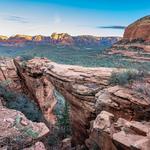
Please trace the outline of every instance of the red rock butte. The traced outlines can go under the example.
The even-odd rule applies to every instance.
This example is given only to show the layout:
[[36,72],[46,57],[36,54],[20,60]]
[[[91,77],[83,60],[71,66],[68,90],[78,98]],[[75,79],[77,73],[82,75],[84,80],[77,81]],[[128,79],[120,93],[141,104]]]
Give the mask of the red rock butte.
[[131,41],[132,40],[138,39],[142,39],[146,41],[150,41],[150,15],[145,17],[144,17],[138,20],[130,25],[125,29],[124,38],[125,39],[127,39]]

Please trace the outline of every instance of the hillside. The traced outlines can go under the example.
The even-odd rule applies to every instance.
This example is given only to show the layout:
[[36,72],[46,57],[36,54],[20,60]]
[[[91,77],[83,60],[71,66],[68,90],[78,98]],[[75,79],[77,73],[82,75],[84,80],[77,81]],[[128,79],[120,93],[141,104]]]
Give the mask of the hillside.
[[39,44],[55,45],[74,46],[81,47],[79,46],[86,47],[93,47],[106,46],[110,46],[115,43],[121,39],[121,37],[104,37],[86,36],[88,35],[80,36],[72,36],[66,33],[54,33],[50,36],[46,36],[38,35],[35,36],[23,35],[18,34],[14,36],[9,37],[3,36],[1,34],[0,39],[0,46],[23,46],[29,44]]
[[[95,46],[96,43],[105,39],[106,44],[108,39],[88,36],[76,37],[71,37],[67,34],[54,34],[50,37],[35,36],[34,38],[30,36],[19,35],[9,38],[1,37],[3,46],[1,46],[1,50],[11,56],[23,55],[22,57],[12,58],[0,57],[0,133],[1,131],[0,143],[2,149],[26,150],[30,149],[37,150],[94,150],[149,150],[150,144],[150,77],[150,42],[145,38],[148,31],[144,34],[140,34],[140,39],[136,34],[132,36],[133,40],[126,36],[111,47],[105,50]],[[50,45],[43,43],[39,43],[39,41],[50,41]],[[127,28],[125,32],[132,34],[132,31]],[[41,57],[33,58],[33,56],[44,55]],[[136,22],[128,26],[133,27]],[[146,19],[146,23],[150,19],[149,17]],[[142,23],[145,18],[140,20]],[[95,47],[89,48],[90,45]],[[75,45],[74,41],[78,41]],[[49,57],[50,60],[44,57]]]
[[146,64],[148,69],[150,65],[149,63],[150,61],[150,16],[146,16],[133,23],[126,28],[123,39],[116,43],[110,48],[105,52],[109,55],[119,55],[125,60],[127,60],[133,63]]
[[124,34],[124,38],[122,39],[127,39],[131,41],[136,39],[140,39],[145,41],[149,41],[150,43],[150,16],[145,16],[147,17],[144,17],[138,20],[127,27]]

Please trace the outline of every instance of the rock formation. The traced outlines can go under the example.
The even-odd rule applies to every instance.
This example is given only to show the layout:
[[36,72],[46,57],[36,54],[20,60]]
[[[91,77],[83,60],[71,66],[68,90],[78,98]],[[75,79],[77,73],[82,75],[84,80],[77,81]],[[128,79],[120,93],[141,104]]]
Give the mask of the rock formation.
[[[5,84],[9,90],[20,93],[24,93],[34,100],[42,111],[45,119],[46,125],[55,124],[57,121],[53,111],[57,102],[54,95],[54,91],[56,90],[64,96],[65,100],[69,102],[70,108],[70,116],[72,132],[72,137],[62,141],[62,148],[70,147],[70,139],[73,147],[74,145],[78,149],[88,148],[90,150],[96,149],[107,150],[149,150],[150,144],[150,96],[149,92],[150,82],[150,77],[149,73],[140,80],[135,80],[124,86],[111,84],[110,80],[112,73],[125,71],[124,69],[108,68],[88,68],[79,66],[63,65],[55,63],[45,58],[35,58],[26,62],[16,59],[0,58],[0,79],[1,83]],[[28,131],[28,124],[31,133],[36,133],[36,139],[33,143],[33,138],[28,136],[22,139],[26,145],[22,148],[26,148],[27,141],[32,142],[31,148],[36,149],[37,145],[41,146],[43,150],[44,148],[43,144],[38,142],[40,137],[44,136],[49,132],[44,123],[34,123],[30,121],[21,113],[1,106],[0,109],[0,117],[1,142],[5,144],[1,145],[7,148],[7,138],[10,141],[15,139],[18,134],[22,136],[23,134],[20,129]],[[143,24],[148,24],[149,17],[140,20],[142,23],[136,22],[136,27],[140,28],[137,30],[143,32],[139,34],[134,31],[134,35],[130,29],[134,24],[128,27],[123,40],[120,41],[107,51],[107,54],[122,54],[123,56],[127,56],[137,61],[149,61],[149,58],[144,55],[150,52],[149,42],[148,44],[149,37],[145,36],[145,32],[142,31]],[[60,35],[54,34],[52,38],[60,42],[66,43],[68,39],[72,41],[75,38],[72,38],[68,35],[64,34]],[[9,142],[10,144],[15,143],[11,146],[17,147],[16,142]],[[37,134],[42,127],[44,131]],[[43,37],[38,37],[34,39],[40,40]],[[85,37],[81,40],[86,41],[88,37]],[[143,57],[140,56],[142,51]],[[142,36],[142,40],[138,39]],[[97,38],[93,40],[97,42]]]
[[66,33],[62,33],[58,34],[57,33],[53,33],[51,36],[51,37],[53,44],[57,44],[68,45],[72,45],[73,43],[73,39],[71,35],[70,37],[70,35]]
[[[86,137],[87,138],[88,137],[87,130],[85,130],[89,128],[89,123],[88,123],[94,115],[95,111],[94,107],[95,99],[95,95],[98,91],[98,90],[102,89],[108,85],[108,80],[110,76],[113,69],[105,68],[87,68],[71,66],[57,64],[46,59],[41,59],[37,58],[28,62],[25,71],[27,76],[26,77],[28,82],[27,85],[31,87],[30,82],[33,86],[31,79],[30,81],[30,78],[38,80],[38,78],[42,78],[43,76],[47,77],[47,80],[51,82],[54,87],[62,94],[69,103],[71,107],[71,118],[72,122],[71,122],[73,130],[73,139],[74,143],[83,143]],[[24,74],[20,70],[19,68],[20,74]],[[49,90],[54,88],[50,87],[49,85]],[[39,92],[36,94],[40,95]],[[49,101],[51,100],[49,97]]]
[[145,41],[150,41],[150,16],[146,16],[146,17],[140,19],[128,26],[125,31],[124,35],[124,39],[130,40],[130,41],[138,39],[141,39]]
[[[15,65],[13,59],[5,58],[1,58],[0,63],[0,81],[5,84],[6,82],[7,84],[7,88],[12,91],[21,93],[25,93],[27,95],[32,99],[34,99],[41,109],[47,121],[53,124],[55,123],[56,119],[57,118],[53,115],[52,111],[56,103],[56,100],[53,93],[53,87],[50,81],[47,80],[46,77],[32,77],[28,76],[24,70],[23,62],[22,62],[19,67],[16,63]],[[21,75],[20,73],[21,71]]]
[[10,47],[17,46],[25,46],[29,44],[39,44],[54,45],[71,46],[77,46],[94,47],[104,45],[110,46],[117,42],[122,38],[118,37],[104,37],[86,36],[72,36],[66,33],[54,33],[50,36],[46,36],[38,35],[34,36],[22,35],[17,34],[17,35],[9,37],[4,36],[0,36],[0,45],[5,46],[12,46]]
[[109,55],[120,55],[124,57],[125,55],[125,59],[130,61],[137,62],[144,62],[146,63],[150,61],[150,16],[145,16],[147,17],[142,18],[128,26],[125,30],[123,39],[116,43],[110,48],[107,50],[106,54]]
[[0,40],[7,40],[9,38],[6,36],[0,35]]
[[[72,145],[81,145],[85,144],[90,149],[96,144],[100,149],[107,150],[111,149],[114,150],[121,148],[125,150],[126,149],[138,148],[142,150],[149,145],[149,124],[150,116],[149,118],[150,99],[147,95],[136,91],[134,88],[134,83],[128,87],[113,86],[109,84],[109,79],[112,73],[122,71],[114,68],[86,68],[78,66],[64,65],[60,65],[44,58],[36,58],[29,61],[24,65],[18,60],[4,59],[1,68],[1,80],[3,80],[4,76],[12,79],[12,84],[9,88],[27,93],[36,101],[43,112],[45,118],[48,122],[55,123],[55,117],[52,112],[56,102],[53,92],[55,87],[60,92],[70,104],[70,113],[72,132]],[[144,84],[149,84],[149,77],[142,81]],[[8,74],[8,71],[12,71],[13,69],[15,73]]]
[[35,123],[27,119],[21,112],[14,110],[8,109],[1,105],[0,108],[0,134],[1,132],[0,141],[0,149],[12,149],[19,150],[27,147],[33,144],[38,141],[49,133],[49,130],[44,123]]

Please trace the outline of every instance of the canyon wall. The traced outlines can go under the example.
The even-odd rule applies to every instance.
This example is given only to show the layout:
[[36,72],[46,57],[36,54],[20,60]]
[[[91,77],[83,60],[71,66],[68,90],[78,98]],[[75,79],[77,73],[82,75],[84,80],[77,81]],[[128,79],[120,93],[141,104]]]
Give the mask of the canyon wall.
[[[90,120],[94,118],[95,118],[95,94],[101,89],[105,88],[108,84],[108,80],[111,75],[111,72],[116,69],[104,68],[87,68],[76,66],[59,65],[46,59],[35,58],[27,63],[24,71],[19,68],[21,67],[17,67],[21,75],[23,74],[25,79],[28,79],[24,82],[30,87],[36,83],[31,82],[30,78],[31,78],[37,81],[40,78],[45,78],[52,83],[52,84],[64,97],[69,103],[71,108],[71,115],[70,113],[71,120],[71,124],[73,131],[73,143],[79,144],[84,143],[84,140],[89,137],[87,131],[90,127]],[[47,86],[49,87],[49,91],[53,90],[52,86]],[[49,97],[49,101],[51,101],[51,97]],[[40,89],[41,93],[44,90]],[[34,93],[36,92],[32,90]]]
[[[30,87],[36,83],[30,82],[29,77],[36,81],[40,78],[44,78],[51,83],[47,87],[52,94],[55,87],[59,91],[70,104],[70,115],[72,131],[72,145],[82,145],[86,144],[89,149],[93,148],[95,144],[100,148],[104,150],[114,149],[130,149],[134,148],[145,149],[142,147],[148,147],[150,143],[149,142],[149,128],[150,98],[146,94],[136,91],[134,87],[136,85],[147,84],[148,88],[150,86],[150,82],[149,76],[139,83],[134,83],[128,87],[114,86],[110,85],[109,82],[112,72],[118,72],[122,71],[121,69],[109,68],[86,68],[77,66],[65,65],[61,65],[53,62],[47,59],[36,58],[27,62],[24,70],[20,70],[21,62],[14,61],[17,67],[20,74],[24,76],[24,78],[28,79],[23,81]],[[51,104],[51,97],[48,98]],[[43,92],[43,89],[39,90]],[[40,100],[38,103],[41,104]]]
[[1,59],[0,79],[5,82],[11,79],[10,83],[7,85],[9,89],[21,93],[25,93],[34,100],[42,111],[45,119],[48,125],[56,123],[56,118],[53,112],[56,104],[56,100],[54,96],[54,89],[60,92],[69,103],[70,105],[70,116],[72,131],[72,143],[74,146],[81,145],[85,145],[91,150],[96,144],[101,150],[115,150],[121,148],[125,150],[134,148],[141,149],[148,148],[150,143],[149,139],[150,113],[150,98],[145,94],[135,90],[135,86],[143,84],[150,88],[150,80],[149,76],[142,81],[133,84],[127,87],[117,86],[110,85],[109,80],[111,76],[112,72],[118,72],[122,71],[121,69],[109,68],[87,68],[79,66],[63,65],[55,63],[45,58],[35,58],[26,62],[22,62],[18,59],[13,60],[11,59]]
[[146,41],[150,41],[150,16],[145,16],[147,17],[144,17],[140,19],[128,26],[125,30],[124,37],[123,39],[131,40],[132,42],[132,40],[141,39]]
[[[10,90],[19,93],[24,93],[34,100],[42,112],[45,120],[44,121],[49,128],[53,124],[54,126],[57,120],[53,112],[53,110],[57,102],[54,95],[54,90],[59,91],[70,104],[70,116],[72,131],[72,146],[80,145],[77,149],[82,149],[82,145],[91,150],[95,149],[108,150],[149,150],[150,144],[150,97],[149,93],[150,85],[150,77],[149,73],[140,80],[135,80],[125,86],[110,84],[110,80],[112,73],[124,71],[126,69],[106,68],[89,68],[78,66],[64,65],[55,63],[45,58],[35,58],[26,62],[19,59],[1,58],[0,61],[0,78],[1,84],[3,84]],[[138,24],[132,31],[133,24],[128,27],[125,32],[124,39],[112,47],[108,54],[121,54],[130,56],[134,60],[142,62],[144,61],[149,62],[149,55],[148,55],[150,49],[148,43],[146,43],[149,39],[149,16],[137,22]],[[3,115],[1,123],[3,126],[7,121],[9,126],[9,122],[12,130],[14,131],[14,127],[11,123],[16,121],[16,117],[19,112],[13,111],[1,106],[0,111]],[[24,116],[21,114],[22,118],[19,117],[19,126],[21,122],[25,126],[28,124]],[[48,132],[49,132],[44,123],[42,127],[46,129],[44,133],[41,137],[45,137]],[[2,126],[0,129],[2,133],[8,129]],[[143,22],[145,25],[145,21],[148,26],[143,29]],[[32,127],[39,125],[30,122]],[[36,145],[32,138],[30,142]],[[138,38],[142,39],[139,44]],[[140,52],[147,55],[142,56]],[[135,42],[131,40],[136,39]],[[61,38],[56,36],[55,38]],[[141,31],[140,33],[136,31]],[[5,137],[4,133],[3,137]],[[134,29],[139,28],[141,29]]]

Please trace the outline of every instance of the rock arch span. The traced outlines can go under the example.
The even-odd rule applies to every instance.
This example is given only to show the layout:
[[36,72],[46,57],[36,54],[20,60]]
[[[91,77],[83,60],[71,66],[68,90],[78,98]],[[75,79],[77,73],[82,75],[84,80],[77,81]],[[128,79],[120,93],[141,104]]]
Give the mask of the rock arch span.
[[[73,143],[78,144],[83,144],[86,138],[88,138],[88,130],[90,127],[90,121],[95,118],[95,94],[100,90],[108,86],[108,80],[111,74],[114,69],[106,68],[88,68],[77,66],[65,65],[61,65],[53,62],[47,59],[35,58],[26,64],[25,68],[22,68],[21,62],[15,61],[17,68],[18,72],[21,76],[22,82],[28,91],[34,99],[36,99],[40,107],[44,112],[46,118],[51,121],[55,118],[52,113],[53,108],[56,103],[53,93],[55,88],[60,92],[69,103],[71,107],[71,111],[70,116],[71,120],[71,124],[73,131]],[[50,107],[46,108],[45,103],[50,103]]]
[[8,88],[16,92],[24,93],[28,95],[37,102],[42,111],[48,126],[50,122],[55,124],[56,119],[53,114],[53,110],[57,102],[54,95],[54,89],[58,90],[70,104],[71,108],[71,123],[73,132],[72,141],[74,145],[86,144],[86,146],[91,150],[96,143],[101,150],[114,150],[121,149],[125,150],[140,149],[140,150],[149,149],[150,142],[149,138],[150,132],[150,97],[146,94],[135,91],[134,87],[137,85],[145,85],[150,88],[150,77],[148,76],[141,81],[136,81],[127,86],[115,86],[109,85],[109,79],[113,71],[119,71],[118,69],[104,68],[88,68],[76,66],[65,65],[61,65],[44,58],[35,58],[25,63],[20,61],[19,59],[4,59],[0,59],[0,81],[5,81],[11,78],[11,82],[8,86]]

